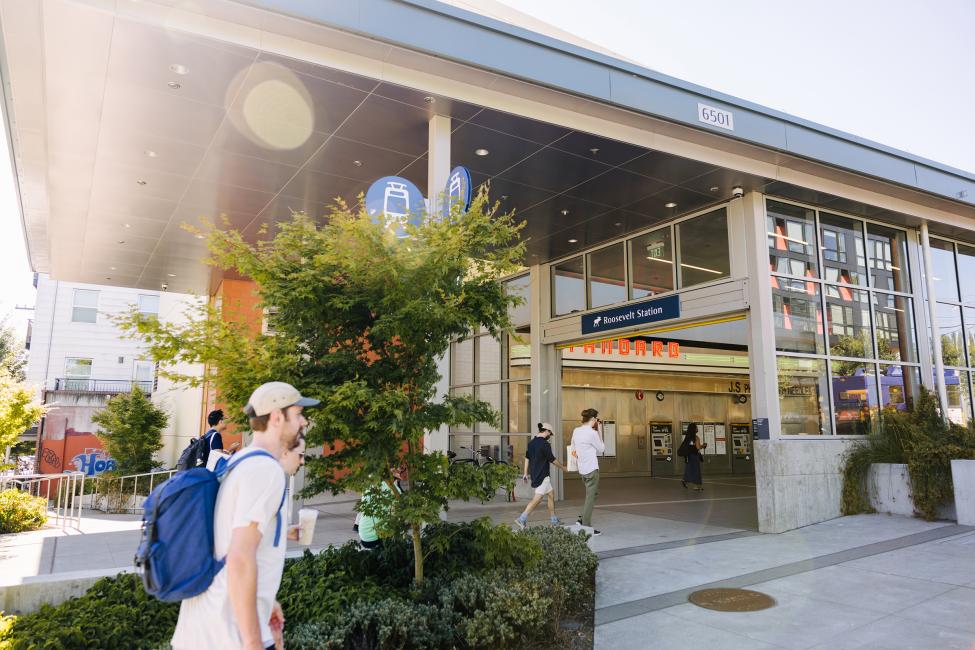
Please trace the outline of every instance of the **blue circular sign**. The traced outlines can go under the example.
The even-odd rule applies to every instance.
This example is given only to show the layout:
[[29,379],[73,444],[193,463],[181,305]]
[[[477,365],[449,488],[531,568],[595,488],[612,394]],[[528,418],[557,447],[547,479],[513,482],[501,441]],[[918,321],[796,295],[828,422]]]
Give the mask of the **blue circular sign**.
[[394,176],[388,176],[375,181],[369,188],[365,197],[365,209],[374,221],[382,223],[399,237],[405,237],[405,224],[420,224],[426,209],[425,199],[419,189],[407,179]]
[[441,214],[444,219],[448,218],[452,207],[455,203],[460,203],[463,211],[467,211],[470,207],[472,200],[472,180],[469,172],[464,166],[457,166],[451,171],[443,191],[443,199],[441,209]]

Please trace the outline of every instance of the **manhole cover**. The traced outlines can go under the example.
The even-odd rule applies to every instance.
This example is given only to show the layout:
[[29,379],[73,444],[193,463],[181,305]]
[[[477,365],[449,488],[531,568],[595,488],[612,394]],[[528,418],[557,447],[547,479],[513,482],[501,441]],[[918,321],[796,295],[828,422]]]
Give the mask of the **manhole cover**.
[[757,611],[773,607],[776,603],[773,598],[765,594],[750,590],[726,588],[700,590],[692,593],[687,600],[700,607],[717,611],[734,612],[742,612]]

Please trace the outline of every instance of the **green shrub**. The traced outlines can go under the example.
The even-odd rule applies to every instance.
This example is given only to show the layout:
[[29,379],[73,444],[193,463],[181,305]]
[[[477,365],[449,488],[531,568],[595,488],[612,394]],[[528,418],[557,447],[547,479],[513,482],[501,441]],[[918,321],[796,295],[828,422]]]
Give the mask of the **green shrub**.
[[288,634],[287,648],[302,650],[316,650],[324,648],[359,650],[381,648],[389,650],[451,648],[456,624],[453,615],[434,606],[392,599],[364,601],[355,604],[327,623],[304,623]]
[[104,578],[95,583],[83,596],[69,600],[57,606],[44,605],[38,612],[17,617],[4,635],[0,637],[0,648],[7,650],[30,650],[38,647],[47,650],[72,650],[80,648],[97,648],[112,649],[156,647],[169,640],[174,630],[179,609],[179,603],[165,603],[150,596],[144,591],[139,577],[133,574],[122,574],[113,578]]
[[521,581],[500,576],[488,576],[466,575],[458,578],[444,588],[440,595],[440,601],[444,609],[457,615],[456,639],[463,647],[478,648],[520,648],[537,644],[554,633],[557,621],[551,614],[552,597],[542,594],[549,589],[545,583]]
[[844,479],[841,500],[841,512],[846,515],[873,512],[868,495],[867,476],[871,464],[881,463],[907,464],[911,482],[912,496],[916,513],[926,520],[936,519],[939,507],[952,501],[954,497],[950,465],[952,459],[975,459],[975,431],[971,422],[967,428],[942,420],[934,395],[922,388],[920,397],[912,411],[905,413],[892,408],[885,409],[882,413],[880,428],[862,442],[851,448],[845,458],[843,471]]
[[15,489],[10,489],[0,492],[0,534],[7,533],[13,533],[36,530],[43,526],[47,520],[47,500],[40,497],[35,497]]
[[587,536],[581,533],[573,533],[561,526],[547,527],[537,526],[526,529],[523,535],[538,542],[542,551],[540,562],[529,570],[526,576],[537,583],[551,585],[553,596],[565,598],[563,603],[555,602],[558,607],[573,611],[592,601],[593,583],[599,558],[586,544]]

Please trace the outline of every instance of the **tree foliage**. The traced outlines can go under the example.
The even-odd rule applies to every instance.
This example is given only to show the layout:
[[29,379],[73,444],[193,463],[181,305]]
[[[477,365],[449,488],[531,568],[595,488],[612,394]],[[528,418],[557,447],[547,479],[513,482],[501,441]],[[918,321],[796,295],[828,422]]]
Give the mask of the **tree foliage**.
[[4,369],[0,367],[0,453],[6,448],[15,444],[18,437],[26,430],[38,422],[45,412],[45,407],[38,402],[35,390],[19,380]]
[[118,472],[122,474],[133,474],[151,471],[155,464],[153,458],[154,453],[162,448],[161,434],[168,421],[168,415],[149,400],[142,390],[135,388],[129,393],[123,393],[110,398],[104,408],[96,412],[91,420],[102,429],[98,436],[103,441],[107,451],[118,463]]
[[[146,340],[151,356],[165,364],[177,361],[204,363],[213,371],[207,376],[232,412],[238,412],[255,386],[270,380],[286,380],[323,403],[311,415],[310,446],[322,444],[330,453],[308,460],[305,493],[352,491],[371,493],[370,513],[382,516],[381,529],[389,535],[409,527],[414,539],[416,579],[422,581],[421,524],[437,522],[449,499],[488,498],[500,486],[513,483],[515,470],[507,466],[467,467],[450,474],[444,454],[423,452],[424,433],[446,426],[499,420],[490,406],[472,398],[437,395],[438,362],[454,338],[467,336],[482,327],[496,337],[511,331],[508,310],[521,299],[506,293],[500,278],[517,270],[524,246],[518,242],[520,227],[481,191],[467,213],[455,208],[448,217],[405,226],[405,236],[399,238],[363,211],[354,212],[339,200],[323,224],[301,213],[276,226],[275,233],[253,245],[237,231],[212,230],[208,242],[214,265],[255,280],[275,334],[252,336],[243,325],[222,319],[214,306],[204,307],[184,326],[166,326],[131,312],[121,326]],[[392,484],[392,467],[407,466],[409,489],[402,494],[378,489],[381,483]]]
[[23,343],[15,332],[11,324],[9,314],[0,319],[0,372],[5,372],[13,376],[17,381],[25,381],[24,369],[27,361],[26,350]]

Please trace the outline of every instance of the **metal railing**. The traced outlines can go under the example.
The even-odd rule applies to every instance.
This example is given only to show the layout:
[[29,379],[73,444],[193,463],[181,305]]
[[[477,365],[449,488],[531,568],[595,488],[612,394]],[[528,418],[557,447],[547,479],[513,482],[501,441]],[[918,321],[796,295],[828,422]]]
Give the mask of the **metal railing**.
[[96,379],[56,378],[54,390],[56,391],[110,394],[127,393],[137,388],[148,394],[152,393],[154,386],[154,381],[117,380],[113,379]]
[[[95,479],[95,487],[90,500],[90,507],[104,512],[119,513],[142,513],[144,498],[152,491],[153,487],[169,479],[177,470],[170,469],[116,477],[107,477]],[[138,492],[141,484],[144,494]]]
[[49,513],[53,515],[56,524],[63,529],[69,525],[80,530],[85,488],[86,474],[79,472],[67,472],[59,474],[41,474],[0,476],[0,490],[15,489],[47,500]]

